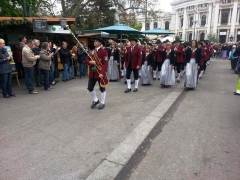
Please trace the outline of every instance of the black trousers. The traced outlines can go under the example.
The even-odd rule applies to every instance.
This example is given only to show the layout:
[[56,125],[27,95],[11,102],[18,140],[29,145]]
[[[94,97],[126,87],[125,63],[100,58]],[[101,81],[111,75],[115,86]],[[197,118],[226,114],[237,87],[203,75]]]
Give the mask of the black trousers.
[[98,82],[100,89],[101,92],[104,92],[105,90],[105,88],[102,88],[100,85],[100,80],[102,79],[99,79],[89,78],[88,84],[88,88],[86,88],[90,91],[88,92],[92,92],[94,89],[96,82]]
[[133,69],[132,70],[131,65],[130,63],[127,69],[126,75],[126,79],[130,79],[131,74],[133,71],[134,75],[134,79],[137,80],[139,79],[139,70],[137,69]]
[[204,62],[203,70],[206,71],[206,70],[207,64],[206,66],[207,61]]
[[176,63],[177,71],[177,73],[180,73],[182,69],[183,71],[184,69],[184,63]]
[[124,61],[121,61],[121,70],[124,70]]
[[156,71],[157,68],[159,72],[160,70],[161,72],[162,62],[154,62],[154,66],[153,70]]
[[21,63],[16,63],[15,65],[18,72],[18,76],[21,77],[23,77],[24,79],[25,75],[25,71],[22,63],[20,62]]
[[34,66],[34,73],[36,85],[40,85],[41,81],[41,72],[38,68],[39,61],[37,61],[37,62]]

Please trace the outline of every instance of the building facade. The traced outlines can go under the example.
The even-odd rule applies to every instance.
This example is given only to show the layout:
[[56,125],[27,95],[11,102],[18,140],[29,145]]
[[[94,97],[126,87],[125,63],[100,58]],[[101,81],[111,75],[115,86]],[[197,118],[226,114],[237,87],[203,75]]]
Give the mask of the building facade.
[[145,25],[145,16],[144,14],[140,12],[136,12],[136,18],[137,22],[141,24],[142,26],[141,32],[142,31],[143,31],[151,29],[159,28],[169,30],[170,28],[171,20],[171,16],[172,16],[170,12],[163,12],[158,14],[156,19],[150,18],[147,19],[151,19],[147,21],[146,26]]
[[240,0],[178,0],[173,0],[171,4],[172,6],[172,11],[171,22],[170,30],[174,32],[183,39],[190,41],[193,39],[201,40],[206,39],[208,34],[212,34],[216,35],[221,43],[233,41],[240,41]]

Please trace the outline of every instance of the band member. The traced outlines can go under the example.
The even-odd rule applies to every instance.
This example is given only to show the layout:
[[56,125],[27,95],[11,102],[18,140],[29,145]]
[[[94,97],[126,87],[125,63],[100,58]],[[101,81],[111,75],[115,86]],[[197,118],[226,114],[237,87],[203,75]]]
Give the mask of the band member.
[[[93,60],[88,56],[86,59],[86,64],[89,65],[89,71],[88,69],[89,74],[88,89],[93,99],[93,101],[91,106],[92,110],[94,108],[100,103],[99,107],[97,108],[100,110],[104,108],[105,106],[105,102],[106,94],[105,87],[103,87],[101,86],[102,80],[104,84],[106,87],[107,83],[106,73],[108,66],[108,55],[107,51],[101,48],[102,44],[104,43],[101,37],[96,37],[94,40],[94,47],[96,48],[90,51],[90,56],[91,56]],[[100,89],[101,93],[101,104],[99,101],[96,95],[94,88],[97,81],[99,84]]]
[[141,66],[142,62],[142,50],[137,44],[138,40],[135,38],[130,38],[130,42],[131,46],[126,48],[125,66],[127,70],[126,76],[127,82],[127,88],[125,91],[125,93],[131,92],[131,81],[130,77],[132,72],[133,72],[135,81],[135,87],[133,91],[133,92],[137,92],[138,90],[139,76],[138,72]]
[[204,74],[205,73],[207,65],[208,57],[209,51],[208,47],[206,43],[206,41],[202,41],[203,45],[204,51],[206,54],[206,56],[204,60],[204,68],[203,66],[204,70]]
[[118,66],[120,62],[120,53],[117,47],[116,48],[116,44],[113,40],[111,43],[111,45],[108,51],[109,62],[108,63],[108,76],[109,80],[115,81],[119,80],[119,71]]
[[154,56],[152,52],[151,51],[150,46],[146,46],[145,49],[145,53],[143,50],[142,60],[143,58],[142,63],[142,69],[141,67],[142,75],[141,77],[142,85],[149,85],[153,83],[152,70],[154,66]]
[[171,42],[167,42],[166,44],[166,48],[163,52],[162,56],[163,62],[161,70],[161,74],[160,81],[161,88],[169,88],[173,85],[175,84],[175,74],[174,70],[175,60],[175,53],[171,48],[172,45]]
[[120,51],[121,65],[121,78],[123,78],[125,73],[124,72],[124,67],[125,53],[126,49],[125,45],[123,45],[120,47]]
[[205,49],[203,46],[203,43],[202,42],[198,42],[198,48],[202,49],[201,50],[201,56],[202,54],[201,59],[199,64],[200,68],[198,71],[199,76],[198,77],[198,82],[199,80],[200,79],[201,79],[203,75],[204,69],[204,64],[206,60],[207,57]]
[[157,46],[155,54],[156,55],[155,58],[155,63],[153,72],[154,80],[155,80],[157,76],[157,70],[156,72],[157,68],[159,73],[158,76],[158,80],[160,80],[161,68],[163,59],[162,61],[162,54],[164,50],[164,46],[163,48],[162,43],[160,39],[158,39],[157,42]]
[[199,64],[201,59],[202,54],[201,53],[201,49],[197,48],[197,42],[196,40],[192,40],[191,44],[191,48],[188,49],[186,53],[186,63],[187,61],[186,69],[185,86],[185,91],[192,90],[195,88],[196,88],[197,82],[197,77],[198,69],[200,68]]
[[180,82],[180,73],[183,66],[184,68],[184,64],[185,64],[183,56],[184,56],[184,47],[185,46],[181,45],[180,40],[179,38],[176,38],[175,42],[175,46],[174,50],[176,53],[176,58],[177,74],[177,82]]

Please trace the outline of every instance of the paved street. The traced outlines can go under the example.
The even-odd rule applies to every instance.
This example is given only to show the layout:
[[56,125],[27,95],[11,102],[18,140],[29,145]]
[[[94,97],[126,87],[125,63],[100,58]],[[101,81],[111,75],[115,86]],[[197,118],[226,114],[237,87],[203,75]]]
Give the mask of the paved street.
[[163,118],[158,126],[154,130],[146,141],[140,148],[137,155],[132,159],[124,173],[122,173],[119,179],[142,180],[240,180],[240,105],[239,107],[240,97],[232,95],[235,90],[238,76],[231,74],[229,60],[213,60],[196,91],[184,92],[179,102],[177,102],[168,114]]
[[[87,90],[87,79],[77,79],[66,83],[60,82],[55,86],[52,92],[45,91],[39,88],[39,94],[35,95],[28,94],[23,82],[21,82],[21,89],[14,84],[13,92],[19,95],[15,98],[7,99],[0,98],[0,180],[30,179],[34,180],[39,179],[60,180],[58,179],[66,180],[85,179],[119,143],[123,141],[129,134],[173,89],[160,89],[158,81],[152,86],[139,87],[139,91],[135,93],[124,94],[126,86],[123,82],[111,83],[107,89],[106,108],[100,112],[98,109],[91,110],[90,107],[92,100]],[[97,88],[98,97],[100,97],[100,92]]]
[[[87,79],[77,79],[66,83],[60,82],[55,86],[52,92],[43,91],[43,88],[39,89],[39,95],[29,95],[22,81],[19,89],[14,81],[13,90],[19,96],[9,99],[0,98],[0,180],[82,180],[87,178],[106,158],[119,144],[125,140],[150,113],[174,91],[183,89],[183,82],[170,89],[161,89],[157,81],[151,86],[138,87],[140,92],[125,94],[126,85],[121,82],[111,83],[107,89],[106,107],[102,111],[89,109],[92,101],[87,89]],[[190,180],[194,179],[201,180],[240,180],[240,116],[239,97],[232,95],[236,87],[237,79],[236,75],[231,74],[229,60],[213,60],[206,73],[195,91],[183,92],[167,113],[163,117],[146,139],[135,154],[116,179],[149,180]],[[100,92],[97,88],[98,97],[100,97]]]

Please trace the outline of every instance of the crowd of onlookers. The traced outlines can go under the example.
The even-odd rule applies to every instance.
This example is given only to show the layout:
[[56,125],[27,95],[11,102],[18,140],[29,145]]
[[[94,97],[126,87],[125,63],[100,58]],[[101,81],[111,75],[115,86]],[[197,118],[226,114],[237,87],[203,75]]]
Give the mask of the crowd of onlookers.
[[[12,49],[12,56],[10,56],[5,48],[4,49],[5,43],[4,39],[0,39],[0,76],[2,92],[4,98],[10,98],[16,95],[12,93],[11,87],[12,71],[12,65],[11,63],[14,59],[15,66],[18,73],[18,79],[25,79],[25,84],[30,94],[38,94],[38,89],[34,87],[43,87],[47,92],[52,90],[51,86],[56,84],[58,81],[54,79],[59,78],[59,73],[58,66],[59,60],[63,67],[62,81],[65,82],[74,79],[78,76],[78,68],[79,70],[79,78],[86,78],[86,65],[85,61],[86,57],[86,53],[78,46],[74,45],[70,51],[68,48],[68,44],[64,41],[58,45],[52,43],[51,41],[47,42],[40,42],[40,40],[36,39],[31,40],[30,38],[28,41],[24,35],[19,35],[19,43],[15,45]],[[82,41],[83,46],[87,51],[86,43]],[[34,86],[34,82],[36,83]]]

